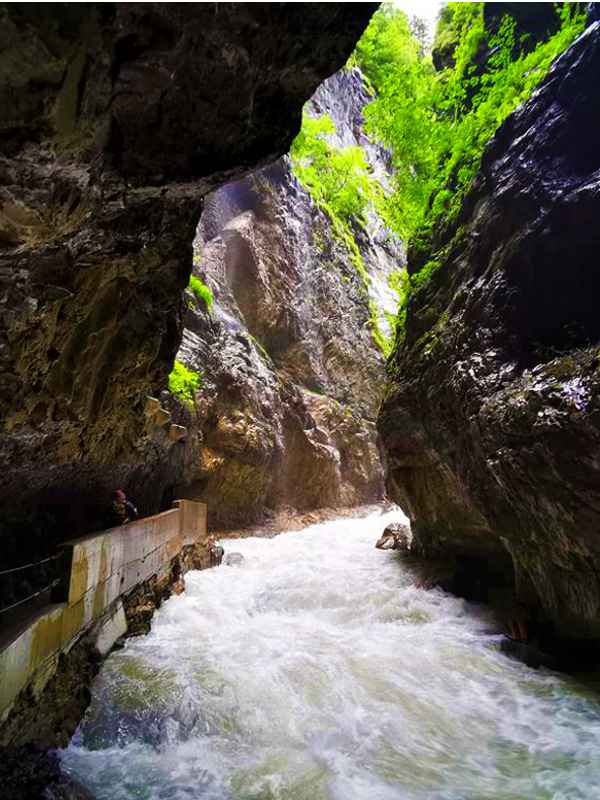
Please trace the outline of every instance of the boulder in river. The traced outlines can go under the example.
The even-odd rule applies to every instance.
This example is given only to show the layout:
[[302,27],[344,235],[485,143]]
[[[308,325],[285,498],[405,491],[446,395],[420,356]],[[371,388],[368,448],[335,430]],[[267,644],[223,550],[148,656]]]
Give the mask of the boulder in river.
[[411,537],[409,525],[401,523],[392,523],[385,528],[382,535],[376,543],[375,548],[385,550],[399,550],[404,552],[408,552],[410,548],[410,541]]
[[222,564],[229,566],[237,566],[241,565],[244,561],[244,557],[241,553],[235,552],[227,553],[224,558]]

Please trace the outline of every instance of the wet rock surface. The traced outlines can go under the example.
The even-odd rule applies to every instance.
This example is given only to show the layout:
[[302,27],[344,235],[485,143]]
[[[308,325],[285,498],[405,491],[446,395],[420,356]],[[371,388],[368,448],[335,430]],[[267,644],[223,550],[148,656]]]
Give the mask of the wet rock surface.
[[377,541],[375,545],[376,549],[389,550],[396,550],[408,552],[410,548],[410,530],[409,526],[399,523],[392,523],[385,528],[382,535]]
[[196,4],[6,5],[0,8],[3,43],[0,181],[0,413],[3,423],[0,439],[0,501],[3,507],[45,505],[69,509],[71,531],[90,519],[87,505],[108,502],[111,489],[120,484],[136,499],[143,513],[153,512],[182,471],[182,449],[162,426],[148,425],[144,413],[145,395],[161,393],[180,341],[184,308],[182,296],[191,269],[192,241],[206,192],[284,154],[298,129],[302,105],[324,78],[345,62],[375,6],[371,4]]
[[230,552],[225,554],[223,561],[224,566],[241,566],[244,561],[244,557],[241,553],[235,552]]
[[600,196],[600,159],[597,141],[600,130],[600,96],[596,88],[600,61],[600,26],[597,22],[560,58],[531,100],[505,121],[486,150],[475,187],[465,202],[457,228],[438,232],[429,249],[409,254],[409,270],[415,272],[430,258],[440,262],[430,281],[410,299],[405,340],[398,348],[390,368],[390,384],[379,421],[389,460],[389,491],[411,517],[414,549],[430,557],[457,558],[459,563],[486,565],[508,584],[514,579],[517,598],[527,606],[531,623],[551,645],[562,639],[600,639],[600,537],[600,378],[597,344],[600,334],[597,306]]
[[42,750],[31,746],[25,747],[7,748],[3,750],[0,762],[0,776],[3,800],[94,800],[93,795],[77,781],[64,773],[61,768],[59,757],[56,753]]
[[0,762],[5,754],[16,748],[34,747],[39,748],[66,747],[90,702],[92,681],[100,669],[102,658],[94,646],[90,637],[86,636],[79,640],[68,652],[60,655],[56,674],[46,684],[42,695],[34,693],[34,688],[28,687],[22,691],[8,717],[3,723],[0,732]]
[[[97,675],[108,652],[100,652],[96,629],[92,629],[74,644],[69,651],[60,655],[56,673],[39,693],[30,686],[21,693],[8,717],[0,728],[0,780],[3,786],[2,799],[12,800],[93,800],[92,795],[62,770],[54,748],[66,747],[82,719],[90,703],[92,682]],[[205,569],[215,565],[209,548],[205,542],[187,546],[173,560],[169,569],[144,582],[122,599],[127,621],[127,637],[148,634],[155,611],[173,594],[179,594],[185,590],[184,576],[187,571]],[[123,647],[120,639],[114,646]]]
[[[210,524],[233,526],[258,520],[283,507],[304,510],[326,507],[345,507],[374,501],[383,494],[383,474],[374,424],[384,381],[384,359],[372,336],[370,302],[382,317],[397,306],[397,297],[387,284],[390,273],[403,267],[403,248],[375,215],[356,238],[372,281],[367,289],[353,264],[347,246],[335,237],[330,220],[313,202],[294,176],[287,157],[249,178],[229,185],[207,198],[196,241],[198,266],[194,270],[213,292],[212,309],[191,297],[178,359],[203,376],[186,449],[186,482],[177,488],[178,494],[208,502]],[[362,108],[370,99],[358,70],[342,70],[322,85],[310,103],[311,114],[329,113],[337,127],[336,146],[361,143],[374,168],[385,174],[384,152],[369,142],[363,131]]]

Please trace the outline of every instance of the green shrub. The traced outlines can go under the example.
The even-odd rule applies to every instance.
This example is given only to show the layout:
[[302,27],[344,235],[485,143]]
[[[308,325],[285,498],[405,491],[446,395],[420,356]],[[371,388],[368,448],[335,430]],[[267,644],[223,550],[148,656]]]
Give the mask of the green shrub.
[[[567,48],[584,27],[585,15],[583,4],[571,3],[557,4],[560,26],[557,32],[528,51],[525,39],[518,39],[514,19],[505,13],[497,32],[491,36],[484,28],[483,3],[447,3],[442,13],[436,36],[436,47],[452,52],[451,64],[437,74],[429,56],[424,56],[403,12],[386,4],[374,15],[356,50],[358,63],[375,85],[379,96],[366,109],[368,129],[392,149],[395,172],[395,190],[388,201],[388,216],[397,232],[409,239],[420,229],[429,230],[441,220],[455,217],[479,167],[484,147],[505,118],[528,98],[547,72],[554,59]],[[490,54],[483,70],[477,61],[484,47]]]
[[[335,124],[327,113],[315,118],[304,113],[301,131],[294,141],[290,152],[294,174],[310,195],[313,201],[329,218],[332,236],[343,244],[348,252],[349,258],[361,280],[367,300],[370,279],[356,240],[353,225],[365,225],[365,215],[368,207],[373,206],[382,214],[385,209],[382,186],[370,173],[370,168],[360,146],[337,148],[328,139],[335,131]],[[379,328],[375,305],[369,300],[369,323],[374,341],[384,354],[388,356],[390,344]],[[320,232],[315,231],[313,238],[316,247],[322,251],[324,244]]]
[[441,265],[441,259],[432,259],[425,264],[419,272],[410,275],[406,272],[402,273],[400,278],[397,283],[396,290],[399,296],[399,305],[395,328],[395,342],[398,343],[404,339],[408,305],[410,297],[428,284],[433,274],[438,270]]
[[325,210],[332,216],[349,223],[351,218],[361,220],[368,204],[378,202],[381,198],[382,192],[380,184],[370,176],[370,169],[362,149],[358,146],[336,147],[328,139],[337,129],[328,113],[314,118],[305,113],[300,131],[293,143],[290,152],[293,170],[300,183],[306,188],[316,205]]
[[435,259],[429,261],[423,266],[421,270],[410,276],[408,284],[410,288],[410,291],[417,291],[427,284],[435,271],[440,267],[441,263],[440,261]]
[[211,290],[207,285],[203,283],[201,279],[194,275],[191,275],[189,281],[188,288],[191,290],[198,300],[203,301],[208,311],[210,311],[213,304],[213,295]]
[[195,394],[201,384],[201,376],[199,373],[189,369],[181,362],[176,360],[174,364],[168,380],[168,387],[170,392],[189,405],[193,405]]
[[379,325],[378,312],[376,305],[372,300],[369,300],[369,323],[373,340],[382,354],[387,359],[390,354],[392,347],[392,341],[393,337],[388,337],[384,334]]

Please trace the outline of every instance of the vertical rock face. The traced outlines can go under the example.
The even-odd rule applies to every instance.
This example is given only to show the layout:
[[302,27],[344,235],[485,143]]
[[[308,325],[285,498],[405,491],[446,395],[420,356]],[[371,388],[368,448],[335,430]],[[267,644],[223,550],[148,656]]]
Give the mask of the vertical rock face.
[[[328,113],[335,125],[336,133],[331,136],[331,143],[338,147],[361,146],[372,175],[386,190],[391,190],[390,178],[392,169],[390,154],[379,142],[370,138],[366,133],[362,110],[373,99],[359,68],[340,70],[323,83],[315,93],[308,105],[308,113],[317,116]],[[362,238],[362,229],[357,227],[355,234],[369,277],[368,293],[374,305],[379,327],[388,336],[392,336],[389,315],[395,316],[398,305],[398,295],[390,286],[389,279],[391,272],[404,269],[406,260],[404,249],[398,239],[392,235],[376,212],[372,208],[367,214],[366,236]]]
[[410,299],[405,342],[397,349],[390,371],[390,384],[379,422],[389,459],[389,490],[412,518],[415,543],[425,554],[482,559],[502,565],[511,556],[519,595],[539,622],[552,622],[557,636],[600,638],[600,379],[598,351],[600,324],[597,310],[600,196],[600,97],[597,80],[600,68],[600,23],[595,23],[556,63],[539,91],[501,127],[487,148],[476,184],[465,204],[458,229],[442,234],[429,252],[409,261],[409,269],[419,269],[424,260],[435,258],[440,262],[430,281]]
[[0,7],[2,50],[0,77],[2,154],[0,163],[0,500],[4,510],[23,505],[31,509],[45,504],[80,510],[85,524],[86,505],[107,502],[109,490],[125,484],[146,512],[156,509],[164,486],[176,475],[181,461],[163,427],[155,425],[144,414],[146,395],[163,389],[181,336],[182,294],[191,268],[192,242],[205,193],[285,153],[299,127],[301,107],[323,79],[345,63],[375,4],[108,4],[10,4]]
[[[389,274],[403,265],[403,249],[374,214],[355,236],[371,279],[367,288],[352,263],[346,246],[335,238],[329,218],[315,207],[306,191],[297,183],[287,157],[251,177],[226,186],[207,198],[196,241],[198,273],[213,292],[214,302],[209,312],[202,302],[191,301],[178,359],[202,374],[202,386],[196,400],[196,440],[188,445],[187,494],[209,500],[212,519],[226,525],[258,518],[267,510],[288,506],[299,509],[351,505],[374,500],[383,494],[383,476],[374,424],[384,379],[384,359],[373,340],[368,297],[377,301],[379,313],[395,310],[396,299],[388,284]],[[362,109],[369,98],[358,70],[342,70],[323,84],[311,100],[309,114],[329,113],[337,128],[334,145],[362,145],[376,174],[386,175],[385,152],[369,142],[363,130]]]

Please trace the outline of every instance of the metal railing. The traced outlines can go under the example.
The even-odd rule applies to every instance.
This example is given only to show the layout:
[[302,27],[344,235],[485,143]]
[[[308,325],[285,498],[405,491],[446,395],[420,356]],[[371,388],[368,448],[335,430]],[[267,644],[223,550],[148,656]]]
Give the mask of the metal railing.
[[23,565],[16,567],[3,570],[0,570],[0,575],[12,573],[24,570],[28,568],[52,561],[60,558],[60,554],[55,554],[39,561]]
[[55,587],[61,582],[61,578],[56,578],[49,584],[42,589],[8,606],[0,608],[0,614],[15,608],[27,602],[32,599],[45,593],[49,590],[51,590]]
[[[7,593],[7,584],[0,585],[0,605],[7,601],[6,594],[11,595],[10,599],[20,594],[20,590],[24,585],[14,581],[18,578],[18,574],[51,562],[57,562],[64,556],[60,553],[32,562],[5,569],[0,570],[0,579],[12,585]],[[57,569],[51,569],[45,568],[45,574],[32,582],[38,584],[48,580],[41,588],[28,586],[28,594],[9,604],[0,606],[0,615],[26,603],[54,589],[61,581],[61,576],[57,574]],[[12,576],[7,579],[1,576]]]

